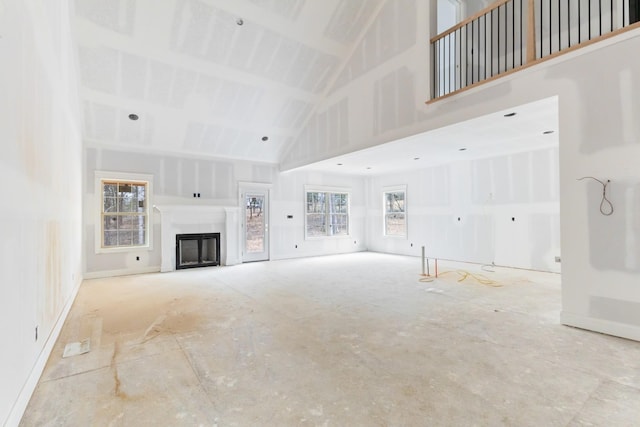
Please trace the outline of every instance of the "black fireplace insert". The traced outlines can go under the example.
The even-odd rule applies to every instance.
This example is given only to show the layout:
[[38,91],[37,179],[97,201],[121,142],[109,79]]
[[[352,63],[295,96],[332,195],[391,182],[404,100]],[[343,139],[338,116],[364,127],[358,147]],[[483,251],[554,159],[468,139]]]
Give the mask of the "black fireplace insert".
[[214,266],[220,265],[220,233],[199,233],[195,234],[176,234],[176,269],[182,269],[199,267]]

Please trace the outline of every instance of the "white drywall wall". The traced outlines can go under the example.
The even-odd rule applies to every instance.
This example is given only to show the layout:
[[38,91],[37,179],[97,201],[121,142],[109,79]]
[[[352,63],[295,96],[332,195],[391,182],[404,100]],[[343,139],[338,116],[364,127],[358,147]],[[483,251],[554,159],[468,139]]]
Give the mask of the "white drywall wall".
[[[238,193],[239,183],[271,183],[270,232],[271,259],[287,258],[350,252],[364,250],[364,201],[363,182],[362,178],[320,173],[300,172],[278,173],[276,165],[232,160],[219,160],[163,155],[150,155],[143,152],[119,151],[90,147],[85,149],[84,198],[84,231],[85,273],[91,277],[159,271],[161,262],[160,239],[160,217],[157,211],[152,211],[153,237],[153,248],[113,253],[96,253],[94,239],[96,226],[99,222],[99,205],[95,193],[95,171],[122,172],[153,175],[152,203],[160,206],[189,205],[239,206]],[[351,236],[308,240],[304,239],[304,185],[318,185],[348,188],[352,190],[351,211]],[[194,198],[192,193],[200,193],[201,198]]]
[[[369,178],[367,188],[367,245],[369,250],[410,255],[421,255],[421,245],[426,247],[426,255],[431,258],[447,259],[556,272],[560,272],[560,264],[555,262],[555,256],[560,256],[558,148],[548,148],[495,157],[461,161],[409,172],[404,172]],[[407,184],[407,237],[387,237],[382,234],[383,224],[382,196],[384,187]]]
[[[354,57],[352,61],[367,61],[367,51],[379,58],[365,72],[339,83],[325,102],[324,109],[342,101],[348,105],[348,114],[338,116],[339,122],[348,122],[347,143],[337,148],[327,144],[308,144],[307,131],[287,154],[282,166],[285,170],[344,153],[376,145],[555,95],[559,96],[560,142],[560,191],[563,307],[562,318],[564,323],[640,340],[640,287],[638,283],[640,259],[640,218],[637,213],[640,172],[635,163],[640,156],[640,85],[635,76],[640,75],[640,56],[632,54],[640,50],[640,30],[636,29],[510,75],[435,104],[425,105],[431,73],[428,65],[430,24],[428,7],[416,0],[391,0],[389,4],[403,4],[416,12],[398,23],[384,14],[395,16],[396,8],[386,5],[378,19],[387,22],[386,26],[373,26],[363,41],[364,58]],[[610,191],[617,212],[605,218],[598,210],[602,190],[595,182],[575,181],[586,174],[611,180]],[[410,46],[381,56],[373,40],[394,39],[401,34],[403,40],[415,40]],[[405,33],[414,30],[414,37]],[[329,120],[327,127],[336,125]]]
[[[0,179],[3,183],[0,214],[0,396],[0,425],[17,425],[40,375],[81,279],[81,196],[82,150],[79,128],[74,57],[70,42],[69,6],[66,0],[52,2],[44,0],[6,0],[0,2],[0,120],[0,140],[3,144],[0,159]],[[34,335],[38,327],[38,340]]]

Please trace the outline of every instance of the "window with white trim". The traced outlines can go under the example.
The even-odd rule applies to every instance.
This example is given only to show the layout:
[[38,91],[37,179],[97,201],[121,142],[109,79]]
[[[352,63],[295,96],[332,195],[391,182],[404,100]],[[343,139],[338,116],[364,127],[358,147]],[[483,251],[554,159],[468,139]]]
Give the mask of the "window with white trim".
[[305,237],[349,236],[349,204],[350,194],[347,190],[305,187],[305,201],[306,205],[305,216]]
[[403,237],[407,236],[406,200],[406,186],[400,186],[396,187],[388,187],[383,190],[384,228],[384,236],[399,236]]
[[151,177],[147,175],[131,174],[111,174],[103,172],[96,172],[96,193],[99,198],[99,222],[96,227],[96,252],[104,252],[128,250],[149,247],[151,242],[150,229],[150,211]]

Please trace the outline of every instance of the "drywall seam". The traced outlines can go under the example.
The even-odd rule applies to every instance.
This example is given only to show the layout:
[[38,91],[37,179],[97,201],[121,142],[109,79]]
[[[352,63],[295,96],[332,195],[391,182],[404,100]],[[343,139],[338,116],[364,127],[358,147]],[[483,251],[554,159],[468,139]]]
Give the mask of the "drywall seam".
[[46,342],[18,396],[12,407],[6,420],[4,426],[8,427],[13,426],[18,426],[30,400],[37,386],[54,346],[58,339],[61,331],[76,298],[83,279],[79,278],[76,283],[70,297],[66,303],[64,308],[57,320]]
[[328,82],[321,95],[319,95],[320,102],[316,102],[315,106],[310,110],[307,116],[301,125],[296,135],[290,140],[289,144],[281,148],[280,153],[280,161],[277,163],[282,163],[282,159],[286,159],[291,150],[295,147],[311,118],[315,116],[320,106],[324,106],[325,102],[335,86],[337,80],[344,69],[349,63],[354,54],[366,36],[370,28],[379,16],[381,12],[389,0],[382,0],[377,9],[371,16],[356,39],[341,63],[336,69],[333,75]]

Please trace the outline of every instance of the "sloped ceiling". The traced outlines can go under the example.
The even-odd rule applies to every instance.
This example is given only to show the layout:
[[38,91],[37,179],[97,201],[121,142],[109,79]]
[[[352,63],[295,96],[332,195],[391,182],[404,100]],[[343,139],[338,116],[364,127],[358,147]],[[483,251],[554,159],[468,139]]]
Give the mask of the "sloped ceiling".
[[[276,163],[284,149],[297,136],[312,113],[339,76],[355,46],[377,14],[385,0],[75,0],[74,32],[77,45],[84,117],[84,138],[87,145],[166,153],[192,154],[213,157],[234,158]],[[138,114],[139,120],[129,120],[129,114]]]

